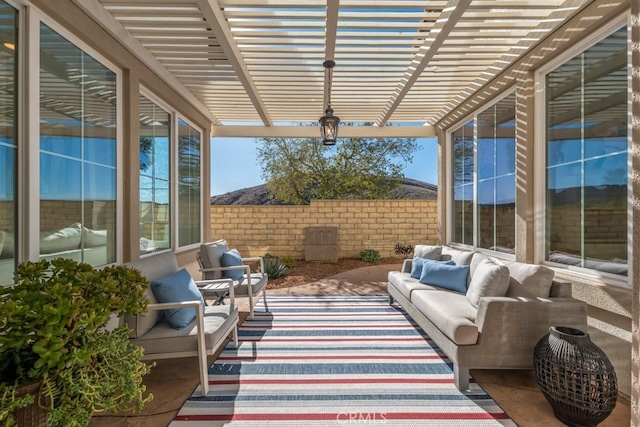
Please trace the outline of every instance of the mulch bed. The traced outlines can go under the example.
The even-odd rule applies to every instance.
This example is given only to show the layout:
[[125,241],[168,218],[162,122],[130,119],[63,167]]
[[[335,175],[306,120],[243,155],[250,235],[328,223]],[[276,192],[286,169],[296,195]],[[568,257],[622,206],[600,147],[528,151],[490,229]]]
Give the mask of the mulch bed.
[[368,263],[358,258],[344,258],[340,259],[336,262],[309,262],[302,260],[296,260],[295,265],[291,268],[287,268],[284,277],[276,279],[269,279],[267,289],[276,289],[297,286],[320,280],[337,274],[343,272],[355,269],[374,265],[395,264],[401,265],[404,258],[394,257],[382,258],[376,263]]

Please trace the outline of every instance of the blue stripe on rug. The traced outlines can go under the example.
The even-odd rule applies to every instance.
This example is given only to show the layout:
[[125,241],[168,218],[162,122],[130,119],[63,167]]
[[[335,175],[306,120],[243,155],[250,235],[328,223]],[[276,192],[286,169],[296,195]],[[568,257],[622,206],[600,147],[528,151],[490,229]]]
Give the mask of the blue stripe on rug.
[[239,329],[239,349],[229,344],[209,369],[210,393],[202,398],[197,390],[183,405],[171,426],[243,427],[247,426],[308,427],[340,426],[353,417],[387,427],[428,426],[516,426],[486,392],[472,381],[468,392],[462,393],[454,387],[451,363],[399,306],[389,306],[387,295],[274,295],[256,305],[255,320],[247,320]]
[[303,375],[307,376],[329,374],[339,375],[368,374],[413,374],[417,375],[430,374],[447,374],[451,372],[451,366],[445,363],[424,364],[410,363],[368,363],[364,364],[358,363],[331,363],[289,364],[281,363],[277,364],[269,363],[225,363],[211,365],[208,371],[210,375]]
[[[453,394],[446,395],[442,394],[429,395],[425,394],[345,394],[337,396],[310,394],[309,395],[277,396],[277,400],[289,401],[312,400],[365,400],[369,399],[382,400],[404,400],[457,401],[467,401],[469,398],[461,394],[457,395]],[[256,396],[197,396],[189,398],[195,401],[205,401],[212,402],[217,401],[222,402],[227,401],[255,401],[274,400],[273,396],[260,395]],[[491,400],[491,397],[486,394],[474,395],[474,400]]]

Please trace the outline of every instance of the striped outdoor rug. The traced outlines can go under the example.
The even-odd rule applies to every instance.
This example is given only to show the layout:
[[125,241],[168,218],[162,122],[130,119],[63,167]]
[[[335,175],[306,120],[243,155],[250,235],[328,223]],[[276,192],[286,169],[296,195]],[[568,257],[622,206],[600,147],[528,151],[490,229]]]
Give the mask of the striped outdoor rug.
[[463,394],[453,386],[453,374],[448,360],[425,334],[405,314],[399,306],[389,306],[386,295],[305,295],[301,296],[268,296],[268,313],[262,301],[257,307],[254,320],[247,320],[239,330],[240,346],[236,349],[229,345],[209,370],[210,393],[205,397],[193,395],[185,402],[171,426],[335,426],[373,425],[388,426],[516,426],[498,405],[473,381],[470,393]]

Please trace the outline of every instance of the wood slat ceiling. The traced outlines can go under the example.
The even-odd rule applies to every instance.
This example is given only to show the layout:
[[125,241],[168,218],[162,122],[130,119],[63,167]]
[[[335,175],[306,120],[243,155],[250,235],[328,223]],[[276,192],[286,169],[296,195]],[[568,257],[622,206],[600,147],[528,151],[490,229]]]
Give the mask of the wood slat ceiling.
[[[223,123],[260,122],[266,124],[316,121],[325,108],[325,71],[322,66],[324,59],[335,59],[331,99],[335,112],[343,121],[388,123],[393,122],[434,123],[481,86],[489,78],[508,66],[542,38],[583,7],[589,0],[447,0],[404,0],[389,1],[367,0],[150,0],[97,0],[102,7],[209,109],[213,118]],[[335,43],[330,29],[336,26]]]

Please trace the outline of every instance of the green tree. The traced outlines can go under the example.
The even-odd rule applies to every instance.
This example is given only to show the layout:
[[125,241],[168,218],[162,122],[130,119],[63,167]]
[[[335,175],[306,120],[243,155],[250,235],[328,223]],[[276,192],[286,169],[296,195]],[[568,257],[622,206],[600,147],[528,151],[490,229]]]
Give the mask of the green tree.
[[390,191],[396,188],[404,176],[402,172],[406,164],[413,159],[413,153],[418,148],[414,138],[339,138],[335,146],[324,146],[315,138],[262,138],[257,140],[258,161],[262,168],[262,178],[266,181],[271,197],[288,204],[308,204],[313,199],[383,199],[388,197]]

